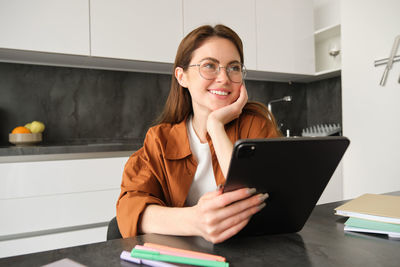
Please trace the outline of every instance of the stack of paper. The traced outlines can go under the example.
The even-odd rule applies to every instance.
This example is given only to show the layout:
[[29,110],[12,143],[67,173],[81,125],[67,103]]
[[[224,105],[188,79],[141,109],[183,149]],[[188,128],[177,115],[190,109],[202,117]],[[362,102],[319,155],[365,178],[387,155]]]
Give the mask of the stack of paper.
[[373,233],[386,234],[392,238],[400,238],[400,196],[383,195],[373,194],[365,194],[348,202],[336,208],[336,215],[351,217],[346,221],[344,231],[368,232]]

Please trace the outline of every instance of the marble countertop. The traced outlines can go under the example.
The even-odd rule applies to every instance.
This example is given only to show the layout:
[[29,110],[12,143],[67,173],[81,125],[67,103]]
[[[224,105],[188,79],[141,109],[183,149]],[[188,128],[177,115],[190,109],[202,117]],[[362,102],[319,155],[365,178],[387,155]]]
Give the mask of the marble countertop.
[[7,146],[0,146],[0,163],[11,162],[18,162],[42,160],[51,160],[89,158],[128,156],[143,146],[143,139],[125,139],[123,140],[90,140],[68,141],[56,143],[41,143],[37,145],[29,146],[17,146],[13,145]]

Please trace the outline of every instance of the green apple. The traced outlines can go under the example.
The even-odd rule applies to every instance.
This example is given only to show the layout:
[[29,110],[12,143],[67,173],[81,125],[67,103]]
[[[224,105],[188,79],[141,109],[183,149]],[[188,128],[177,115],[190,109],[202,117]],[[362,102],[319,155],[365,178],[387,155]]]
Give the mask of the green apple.
[[32,133],[42,133],[44,131],[45,127],[45,126],[42,122],[38,121],[33,121],[31,124],[29,129],[30,129]]
[[24,127],[29,128],[27,129],[31,130],[31,123],[27,123]]

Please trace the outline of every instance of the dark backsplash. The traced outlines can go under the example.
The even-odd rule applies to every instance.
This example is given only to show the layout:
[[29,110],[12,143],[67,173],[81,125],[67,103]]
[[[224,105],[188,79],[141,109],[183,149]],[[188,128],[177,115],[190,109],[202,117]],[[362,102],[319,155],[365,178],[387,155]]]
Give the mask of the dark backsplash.
[[[75,142],[85,140],[89,142],[94,142],[100,140],[107,142],[124,139],[143,139],[146,132],[162,109],[169,91],[170,75],[101,70],[6,63],[0,63],[0,146],[8,146],[8,133],[17,126],[36,120],[43,121],[46,126],[44,137],[44,143],[59,143],[68,141]],[[299,135],[304,127],[322,123],[341,123],[341,84],[340,77],[306,84],[295,83],[291,84],[286,83],[255,81],[246,81],[249,99],[259,101],[264,103],[288,95],[292,96],[292,102],[273,103],[272,110],[283,131],[288,127],[293,135]]]

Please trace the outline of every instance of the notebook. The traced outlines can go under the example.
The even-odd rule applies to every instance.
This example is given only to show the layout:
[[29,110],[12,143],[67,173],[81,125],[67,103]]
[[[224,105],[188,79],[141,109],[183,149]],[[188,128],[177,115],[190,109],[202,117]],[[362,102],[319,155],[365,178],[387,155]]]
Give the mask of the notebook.
[[224,192],[246,187],[251,188],[256,188],[258,193],[268,193],[269,197],[266,201],[266,207],[252,217],[249,223],[239,234],[244,235],[256,235],[290,233],[300,231],[303,227],[338,165],[350,142],[346,137],[336,136],[332,137],[311,137],[289,138],[257,139],[249,139],[239,140],[235,143],[228,172],[226,183],[224,187]]
[[390,223],[400,224],[400,196],[387,195],[373,194],[365,194],[348,202],[336,208],[335,209],[337,215],[366,219]]

